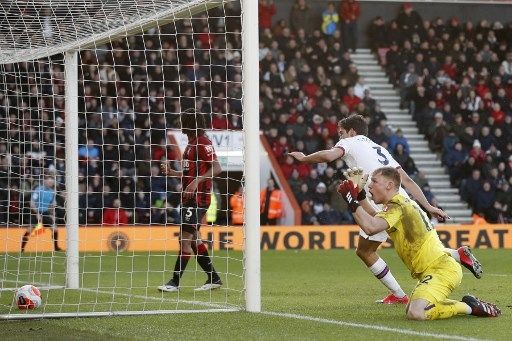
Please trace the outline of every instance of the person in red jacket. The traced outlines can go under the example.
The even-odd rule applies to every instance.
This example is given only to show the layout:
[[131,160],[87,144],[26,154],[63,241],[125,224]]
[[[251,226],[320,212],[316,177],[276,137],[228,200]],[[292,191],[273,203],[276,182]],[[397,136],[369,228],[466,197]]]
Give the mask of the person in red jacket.
[[261,30],[266,29],[270,29],[272,26],[272,18],[276,13],[276,7],[273,0],[259,0],[258,6],[258,10],[259,24]]
[[103,225],[124,225],[128,224],[128,217],[127,212],[123,209],[119,207],[121,203],[119,199],[114,199],[113,203],[111,208],[105,208],[103,216]]
[[350,112],[354,111],[357,106],[361,101],[360,97],[355,96],[353,87],[352,86],[347,89],[347,95],[343,96],[342,101],[348,108]]
[[343,44],[346,50],[350,49],[352,53],[355,52],[357,47],[357,21],[361,14],[360,9],[360,4],[355,0],[342,0],[340,7],[340,15],[342,24],[343,38]]

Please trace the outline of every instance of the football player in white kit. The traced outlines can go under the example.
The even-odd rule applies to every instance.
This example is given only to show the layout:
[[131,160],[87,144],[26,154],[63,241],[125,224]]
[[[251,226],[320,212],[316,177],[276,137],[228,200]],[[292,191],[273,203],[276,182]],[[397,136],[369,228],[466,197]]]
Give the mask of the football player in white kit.
[[[403,186],[429,213],[440,220],[449,219],[448,215],[442,210],[430,204],[419,187],[400,166],[387,150],[367,137],[368,133],[368,126],[362,115],[353,115],[338,121],[338,132],[340,136],[340,140],[332,149],[319,151],[306,156],[300,152],[293,152],[289,154],[299,162],[311,164],[334,161],[339,158],[343,159],[349,168],[362,168],[364,174],[371,174],[378,168],[385,166],[396,167],[399,171]],[[387,240],[388,234],[384,231],[369,237],[364,231],[360,230],[356,253],[375,276],[391,291],[389,295],[376,302],[387,304],[407,304],[409,299],[392,274],[384,260],[378,256],[376,252],[381,243]],[[467,268],[479,279],[482,274],[481,265],[467,246],[463,246],[458,249],[445,249],[452,257]],[[400,193],[408,197],[404,189],[400,187]]]

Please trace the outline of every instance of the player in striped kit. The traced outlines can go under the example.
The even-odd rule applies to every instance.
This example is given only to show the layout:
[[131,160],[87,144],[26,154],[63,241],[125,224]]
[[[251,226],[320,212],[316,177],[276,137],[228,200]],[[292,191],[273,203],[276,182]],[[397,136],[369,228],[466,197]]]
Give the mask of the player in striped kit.
[[[340,136],[340,140],[332,149],[319,151],[307,156],[300,152],[293,152],[289,154],[300,162],[311,163],[331,162],[339,158],[343,159],[349,168],[362,168],[365,174],[371,174],[378,168],[384,166],[395,167],[400,174],[403,185],[428,212],[439,219],[449,219],[448,215],[440,209],[430,204],[419,187],[407,174],[393,158],[388,151],[368,138],[368,126],[362,115],[352,115],[338,122],[338,132]],[[391,291],[389,295],[376,302],[387,304],[407,304],[410,300],[390,271],[386,263],[376,252],[381,243],[387,240],[388,236],[385,230],[369,237],[361,228],[356,253],[374,275],[378,279]],[[452,249],[445,249],[452,257],[471,271],[477,278],[481,277],[482,271],[481,266],[468,247],[464,246],[456,250]],[[400,193],[408,198],[407,192],[400,186]]]
[[222,170],[217,158],[213,145],[206,135],[204,130],[206,126],[204,115],[196,113],[195,109],[188,109],[181,114],[182,131],[188,138],[188,144],[183,153],[182,166],[182,171],[177,171],[171,168],[169,164],[163,164],[161,168],[166,175],[176,177],[181,179],[183,191],[181,205],[180,251],[175,264],[172,278],[164,285],[158,286],[158,291],[172,292],[179,291],[180,279],[193,252],[197,255],[197,261],[208,277],[206,284],[194,290],[203,291],[219,288],[223,283],[214,268],[208,253],[207,246],[200,240],[199,231],[202,220],[210,204],[210,199],[213,177],[217,176]]

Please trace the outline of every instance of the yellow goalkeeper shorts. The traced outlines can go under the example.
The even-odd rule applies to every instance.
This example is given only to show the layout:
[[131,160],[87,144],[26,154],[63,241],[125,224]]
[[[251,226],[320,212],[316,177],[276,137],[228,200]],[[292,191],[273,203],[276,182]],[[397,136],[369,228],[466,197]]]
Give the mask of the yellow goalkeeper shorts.
[[421,277],[411,295],[410,299],[412,301],[416,299],[422,299],[432,303],[445,300],[456,287],[460,285],[462,277],[462,270],[460,265],[451,257],[446,254],[438,259],[435,263],[424,272]]

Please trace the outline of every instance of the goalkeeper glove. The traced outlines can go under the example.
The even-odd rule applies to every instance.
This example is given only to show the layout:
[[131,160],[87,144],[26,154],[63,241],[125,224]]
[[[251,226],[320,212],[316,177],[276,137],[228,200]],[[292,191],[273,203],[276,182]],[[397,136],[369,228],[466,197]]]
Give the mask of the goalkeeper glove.
[[359,191],[357,196],[357,200],[362,201],[367,198],[366,197],[366,193],[364,188],[368,179],[368,174],[363,174],[363,170],[362,168],[354,167],[355,168],[350,168],[343,172],[344,177],[348,180],[352,181],[353,184],[357,187]]
[[352,213],[356,211],[359,206],[359,202],[357,198],[359,193],[357,185],[356,185],[350,180],[345,180],[339,184],[337,190],[338,192],[343,198],[347,203]]

